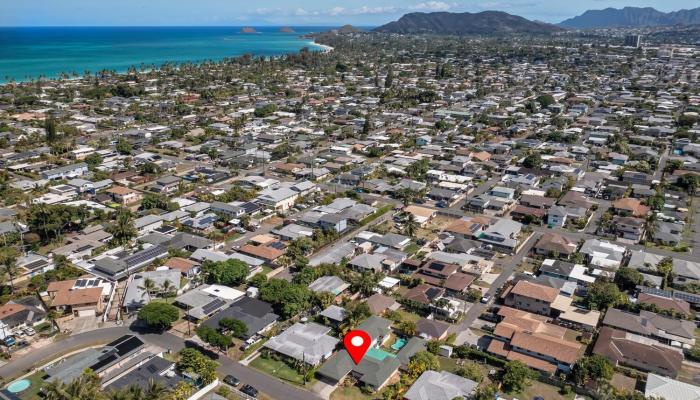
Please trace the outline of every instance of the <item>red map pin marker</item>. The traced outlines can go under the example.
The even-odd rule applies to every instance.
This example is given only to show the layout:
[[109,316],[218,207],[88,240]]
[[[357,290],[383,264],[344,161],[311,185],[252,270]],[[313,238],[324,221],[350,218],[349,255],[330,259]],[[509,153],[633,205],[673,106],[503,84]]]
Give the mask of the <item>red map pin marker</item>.
[[361,361],[371,344],[371,338],[365,331],[359,330],[355,330],[347,333],[344,338],[344,345],[347,351],[356,365]]

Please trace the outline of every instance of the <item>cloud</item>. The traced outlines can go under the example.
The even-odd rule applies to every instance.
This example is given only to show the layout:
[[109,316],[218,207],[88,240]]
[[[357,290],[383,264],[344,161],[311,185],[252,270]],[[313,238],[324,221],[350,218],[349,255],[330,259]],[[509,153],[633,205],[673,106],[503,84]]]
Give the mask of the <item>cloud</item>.
[[365,6],[349,9],[342,7],[335,7],[329,10],[327,15],[334,16],[345,16],[368,15],[385,14],[394,13],[398,11],[397,7],[389,6],[379,6],[375,7]]
[[454,3],[448,3],[440,1],[429,1],[427,2],[422,2],[409,7],[410,10],[423,11],[447,11],[455,7],[457,5]]

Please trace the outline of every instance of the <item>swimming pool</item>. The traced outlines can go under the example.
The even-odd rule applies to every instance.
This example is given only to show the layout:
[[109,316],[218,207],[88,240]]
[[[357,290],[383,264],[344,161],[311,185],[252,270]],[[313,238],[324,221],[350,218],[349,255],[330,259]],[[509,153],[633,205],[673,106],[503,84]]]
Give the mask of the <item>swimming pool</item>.
[[8,385],[7,390],[12,393],[18,393],[22,392],[26,390],[31,386],[31,382],[30,381],[26,379],[21,379],[23,380],[19,380],[15,381]]
[[379,361],[382,361],[388,357],[396,357],[395,355],[384,350],[379,348],[373,347],[368,350],[366,355],[371,357]]
[[405,345],[407,342],[408,341],[404,338],[400,338],[400,337],[396,339],[396,340],[391,346],[392,349],[396,351],[398,351],[402,349]]

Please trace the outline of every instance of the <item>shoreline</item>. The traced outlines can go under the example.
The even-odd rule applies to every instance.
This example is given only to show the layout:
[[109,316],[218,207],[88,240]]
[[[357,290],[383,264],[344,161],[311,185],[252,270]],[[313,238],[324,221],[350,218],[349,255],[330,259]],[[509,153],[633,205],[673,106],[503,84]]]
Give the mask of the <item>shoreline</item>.
[[322,44],[312,40],[310,43],[322,49],[321,52],[326,53],[328,53],[334,51],[334,48],[331,46]]
[[[72,69],[67,66],[63,72],[69,75],[64,78],[60,78],[60,73],[55,71],[61,69],[53,66],[47,70],[36,70],[36,74],[26,73],[20,78],[18,73],[13,74],[12,71],[8,71],[0,79],[0,86],[20,85],[38,81],[53,82],[66,82],[84,79],[84,74],[80,72],[79,76],[73,76],[71,72],[66,72]],[[163,65],[168,64],[180,66],[186,64],[198,64],[210,62],[220,62],[230,58],[242,56],[251,52],[241,50],[223,55],[219,54],[201,55],[195,58],[184,57],[176,60],[165,59],[154,62],[142,62],[150,65],[155,64],[159,70]],[[328,53],[335,50],[330,46],[315,42],[312,38],[304,37],[295,32],[298,47],[280,51],[273,50],[267,55],[262,54],[256,55],[256,51],[252,50],[253,55],[272,59],[298,53],[304,47],[311,47],[312,51],[324,53]],[[139,61],[131,62],[128,68],[121,60],[114,61],[110,59],[98,68],[73,68],[73,70],[91,70],[93,78],[101,70],[115,71],[119,75],[125,74],[129,67],[139,67]],[[241,33],[242,37],[250,35]],[[262,35],[262,32],[255,32]]]

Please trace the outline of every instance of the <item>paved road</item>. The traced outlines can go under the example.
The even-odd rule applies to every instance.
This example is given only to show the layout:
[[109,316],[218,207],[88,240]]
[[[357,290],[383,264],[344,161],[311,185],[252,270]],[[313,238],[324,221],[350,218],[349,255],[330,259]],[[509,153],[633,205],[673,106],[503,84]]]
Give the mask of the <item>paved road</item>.
[[657,168],[653,176],[653,180],[656,180],[660,181],[663,175],[665,167],[667,163],[669,156],[670,149],[666,148],[659,160]]
[[501,176],[496,176],[482,183],[478,186],[463,199],[448,208],[455,211],[460,211],[466,202],[478,196],[483,194],[489,190],[495,185],[501,182]]
[[[0,376],[6,378],[19,376],[27,372],[32,368],[40,366],[63,354],[93,345],[106,343],[127,334],[136,333],[125,327],[101,329],[75,335],[36,350],[19,359],[14,360],[0,368]],[[218,372],[222,375],[231,374],[237,377],[243,382],[252,385],[273,399],[311,400],[321,400],[322,398],[311,392],[283,382],[256,370],[245,366],[227,357],[221,356],[218,361],[220,365]],[[138,333],[147,343],[177,352],[184,347],[184,340],[177,336],[167,333],[160,334]]]
[[[501,288],[508,280],[514,272],[517,267],[528,254],[541,235],[539,232],[535,232],[522,246],[520,250],[517,254],[501,265],[502,271],[490,287],[487,293],[494,297],[497,290]],[[469,335],[469,329],[477,318],[490,305],[479,303],[474,303],[465,315],[458,325],[451,326],[450,332],[458,333],[455,342],[456,346],[464,343]]]
[[611,202],[606,200],[596,200],[599,202],[599,206],[593,215],[588,226],[586,228],[586,232],[594,235],[598,229],[601,216],[611,207]]

